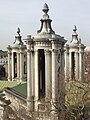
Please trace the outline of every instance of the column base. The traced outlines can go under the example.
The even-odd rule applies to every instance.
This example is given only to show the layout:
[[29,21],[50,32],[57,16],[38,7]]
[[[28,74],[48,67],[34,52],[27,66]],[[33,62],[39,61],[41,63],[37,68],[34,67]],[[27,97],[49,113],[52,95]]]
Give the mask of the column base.
[[51,106],[52,112],[56,112],[55,113],[57,112],[57,106],[58,108],[57,104],[57,100],[56,102],[54,98],[51,102]]
[[63,111],[56,110],[58,111],[53,111],[49,114],[51,114],[51,120],[65,120],[65,112]]
[[51,117],[50,120],[59,120],[58,115],[58,113],[54,111],[53,110],[50,114]]
[[38,111],[38,101],[35,101],[34,108],[35,111]]
[[19,79],[20,81],[21,82],[26,80],[24,77]]
[[12,79],[10,78],[8,78],[8,81],[12,81]]
[[82,78],[79,78],[78,81],[81,81],[79,82],[83,81]]
[[29,111],[33,112],[34,110],[34,101],[32,100],[28,100],[27,98],[27,111]]

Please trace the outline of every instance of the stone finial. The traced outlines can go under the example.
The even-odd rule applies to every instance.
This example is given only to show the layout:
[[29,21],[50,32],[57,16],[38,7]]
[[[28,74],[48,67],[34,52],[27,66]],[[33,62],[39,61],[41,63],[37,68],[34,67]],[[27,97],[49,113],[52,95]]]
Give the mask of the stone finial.
[[20,28],[18,26],[17,32],[19,36],[20,34]]
[[40,19],[41,23],[40,31],[39,29],[37,32],[38,33],[49,33],[47,34],[55,33],[52,29],[51,24],[52,20],[50,19],[48,14],[47,13],[49,10],[48,5],[45,3],[42,10],[44,12],[44,16],[43,14],[41,21]]
[[75,33],[77,30],[77,28],[75,24],[73,30]]
[[18,26],[17,31],[17,33],[15,37],[15,42],[13,44],[15,48],[17,46],[18,48],[18,45],[23,45],[23,43],[21,39],[22,37],[20,34],[20,28]]
[[49,10],[48,5],[45,3],[42,10],[46,15]]
[[72,35],[72,39],[70,43],[77,44],[78,44],[78,35],[76,31],[77,31],[77,28],[75,24],[74,26]]

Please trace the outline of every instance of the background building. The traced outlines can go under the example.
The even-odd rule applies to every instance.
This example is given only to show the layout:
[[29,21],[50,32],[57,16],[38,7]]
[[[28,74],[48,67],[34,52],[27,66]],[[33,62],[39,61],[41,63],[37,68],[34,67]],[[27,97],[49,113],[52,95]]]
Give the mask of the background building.
[[7,67],[8,65],[8,56],[7,51],[4,51],[0,50],[0,79],[5,79],[6,81],[8,73]]

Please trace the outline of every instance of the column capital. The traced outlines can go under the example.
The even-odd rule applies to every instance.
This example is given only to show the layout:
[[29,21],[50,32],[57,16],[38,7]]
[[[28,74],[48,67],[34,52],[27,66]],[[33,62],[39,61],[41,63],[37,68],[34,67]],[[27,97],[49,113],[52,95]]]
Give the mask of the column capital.
[[77,52],[79,51],[75,52],[77,54],[80,52]]
[[79,51],[79,53],[83,54],[84,52],[83,51]]
[[21,51],[18,53],[23,54],[23,52]]
[[38,54],[38,49],[35,49],[34,52],[34,54]]
[[38,52],[38,49],[35,49],[34,52]]
[[20,52],[17,52],[17,54],[20,54]]
[[29,49],[25,50],[28,52],[26,53],[31,53],[31,50]]
[[10,51],[8,51],[8,54],[12,54],[12,52]]
[[51,42],[53,45],[59,42],[55,40],[51,40]]
[[48,49],[45,49],[44,52],[47,56],[48,55],[52,52]]
[[53,51],[51,52],[57,54],[58,52],[58,50],[54,49],[50,50]]
[[24,52],[21,48],[19,51],[20,54],[23,54]]
[[64,52],[67,54],[69,54],[69,52],[67,51]]

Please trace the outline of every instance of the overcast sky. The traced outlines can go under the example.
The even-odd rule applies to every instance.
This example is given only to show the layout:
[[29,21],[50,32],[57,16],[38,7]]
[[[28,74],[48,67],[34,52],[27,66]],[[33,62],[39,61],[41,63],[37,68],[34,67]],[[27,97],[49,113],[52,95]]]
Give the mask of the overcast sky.
[[17,30],[17,26],[21,28],[21,36],[22,34],[23,38],[26,38],[26,36],[31,34],[31,35],[36,33],[37,30],[40,29],[40,20],[43,14],[42,9],[44,3],[47,3],[50,9],[48,15],[49,13],[51,20],[52,18],[52,27],[55,32],[60,35],[65,37],[70,43],[71,39],[72,31],[74,25],[76,25],[78,30],[77,31],[82,40],[82,44],[83,43],[86,45],[90,45],[90,0],[0,0],[0,49],[6,50],[6,47],[14,42],[15,35]]

